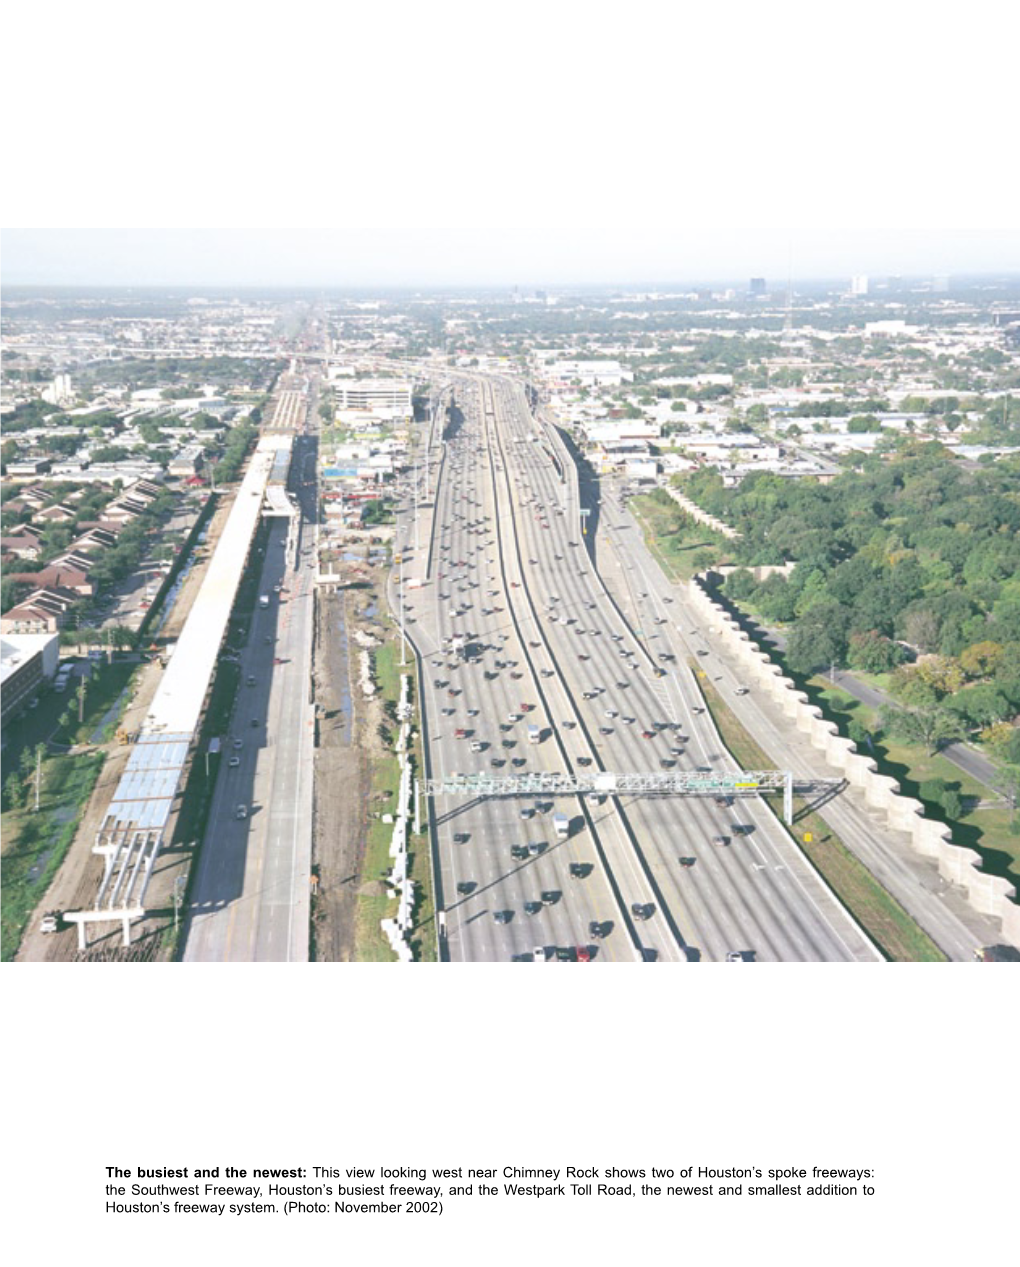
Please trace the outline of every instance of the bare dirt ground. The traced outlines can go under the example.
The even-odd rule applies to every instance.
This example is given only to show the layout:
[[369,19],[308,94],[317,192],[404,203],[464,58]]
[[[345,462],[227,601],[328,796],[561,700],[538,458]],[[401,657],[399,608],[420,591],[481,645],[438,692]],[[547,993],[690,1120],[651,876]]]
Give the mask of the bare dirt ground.
[[355,922],[357,898],[366,882],[363,872],[370,803],[371,759],[386,752],[377,734],[383,715],[379,701],[363,697],[358,681],[358,646],[349,636],[355,627],[381,634],[382,626],[373,631],[373,620],[364,616],[365,607],[378,601],[375,588],[320,593],[317,601],[314,679],[317,705],[317,746],[315,760],[315,797],[313,867],[320,881],[314,903],[314,958],[327,961],[352,961],[355,956]]
[[[172,896],[174,879],[190,864],[192,849],[183,849],[176,843],[159,854],[147,894],[147,905],[152,908],[145,919],[132,925],[132,947],[123,948],[120,925],[96,925],[89,930],[90,946],[85,952],[78,952],[76,928],[49,935],[37,932],[42,913],[48,910],[81,910],[92,906],[103,874],[103,860],[90,851],[132,749],[130,744],[119,744],[116,739],[105,745],[90,747],[85,751],[105,750],[108,756],[66,858],[32,916],[16,959],[20,961],[129,961],[169,958],[173,940],[165,935],[173,924]],[[160,643],[172,642],[178,637],[205,576],[211,551],[206,549],[193,566],[159,638]],[[130,733],[141,727],[163,673],[159,662],[141,665],[133,698],[124,713],[121,724]],[[223,498],[210,522],[209,541],[216,541],[232,505],[233,496]],[[179,797],[168,823],[165,839],[173,842],[179,810]]]

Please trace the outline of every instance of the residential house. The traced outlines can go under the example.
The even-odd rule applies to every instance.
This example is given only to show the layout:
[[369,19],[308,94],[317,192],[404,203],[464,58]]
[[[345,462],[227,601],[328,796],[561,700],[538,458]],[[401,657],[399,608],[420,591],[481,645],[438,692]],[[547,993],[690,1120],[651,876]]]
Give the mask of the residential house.
[[39,585],[46,589],[56,589],[72,591],[79,597],[91,597],[95,591],[95,585],[89,581],[89,571],[69,566],[63,561],[52,563],[38,572],[12,574],[8,579],[24,583]]
[[0,634],[34,634],[59,632],[67,622],[70,610],[82,598],[79,594],[70,590],[44,588],[35,591],[19,604],[0,616]]
[[33,515],[33,522],[46,524],[55,523],[64,523],[74,520],[76,512],[64,503],[55,503],[44,508]]

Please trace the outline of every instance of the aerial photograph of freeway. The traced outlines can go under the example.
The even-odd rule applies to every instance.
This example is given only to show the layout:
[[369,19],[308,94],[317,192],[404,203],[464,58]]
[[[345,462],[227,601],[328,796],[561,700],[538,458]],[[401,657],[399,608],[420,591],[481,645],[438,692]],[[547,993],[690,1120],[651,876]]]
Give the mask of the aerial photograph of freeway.
[[853,276],[688,276],[632,286],[545,282],[418,287],[4,286],[2,350],[2,958],[21,962],[328,962],[718,963],[1020,960],[1020,275],[960,271],[863,274]]

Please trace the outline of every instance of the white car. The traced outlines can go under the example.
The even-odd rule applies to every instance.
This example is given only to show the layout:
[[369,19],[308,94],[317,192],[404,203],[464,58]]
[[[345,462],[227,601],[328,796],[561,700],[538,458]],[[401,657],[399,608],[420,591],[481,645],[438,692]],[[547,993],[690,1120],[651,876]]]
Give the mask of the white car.
[[248,811],[246,805],[241,804],[236,807],[236,819],[241,820],[246,819],[248,815]]

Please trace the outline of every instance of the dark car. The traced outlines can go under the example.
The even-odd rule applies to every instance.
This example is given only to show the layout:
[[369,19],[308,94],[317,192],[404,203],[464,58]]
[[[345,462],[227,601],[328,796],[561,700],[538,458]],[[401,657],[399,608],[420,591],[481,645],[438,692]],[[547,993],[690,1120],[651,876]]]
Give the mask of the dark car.
[[464,895],[469,894],[475,889],[475,883],[471,881],[462,881],[457,884],[457,893]]
[[694,866],[696,862],[696,858],[692,857],[680,856],[678,860],[681,867],[688,868]]
[[504,909],[494,912],[493,919],[500,924],[507,924],[513,919],[513,911]]
[[653,904],[649,903],[636,903],[631,905],[631,912],[633,919],[641,921],[649,919],[654,913],[655,908]]
[[521,860],[526,859],[529,855],[528,847],[521,845],[512,845],[510,851],[512,859]]
[[576,760],[577,765],[583,767],[587,767],[592,765],[592,759],[587,757],[579,756]]
[[532,900],[524,903],[524,910],[526,914],[531,915],[538,914],[543,908],[542,903],[539,901]]
[[569,867],[569,874],[571,878],[578,879],[583,879],[588,875],[591,869],[591,865],[583,863],[571,863]]
[[466,843],[470,838],[469,833],[463,832],[458,832],[453,835],[454,843],[460,844],[461,843]]
[[544,906],[554,905],[559,899],[561,895],[559,891],[543,891],[541,894],[541,901]]
[[576,961],[577,956],[575,947],[557,947],[555,952],[557,961]]
[[595,938],[600,938],[604,936],[602,922],[595,920],[589,922],[589,935]]

